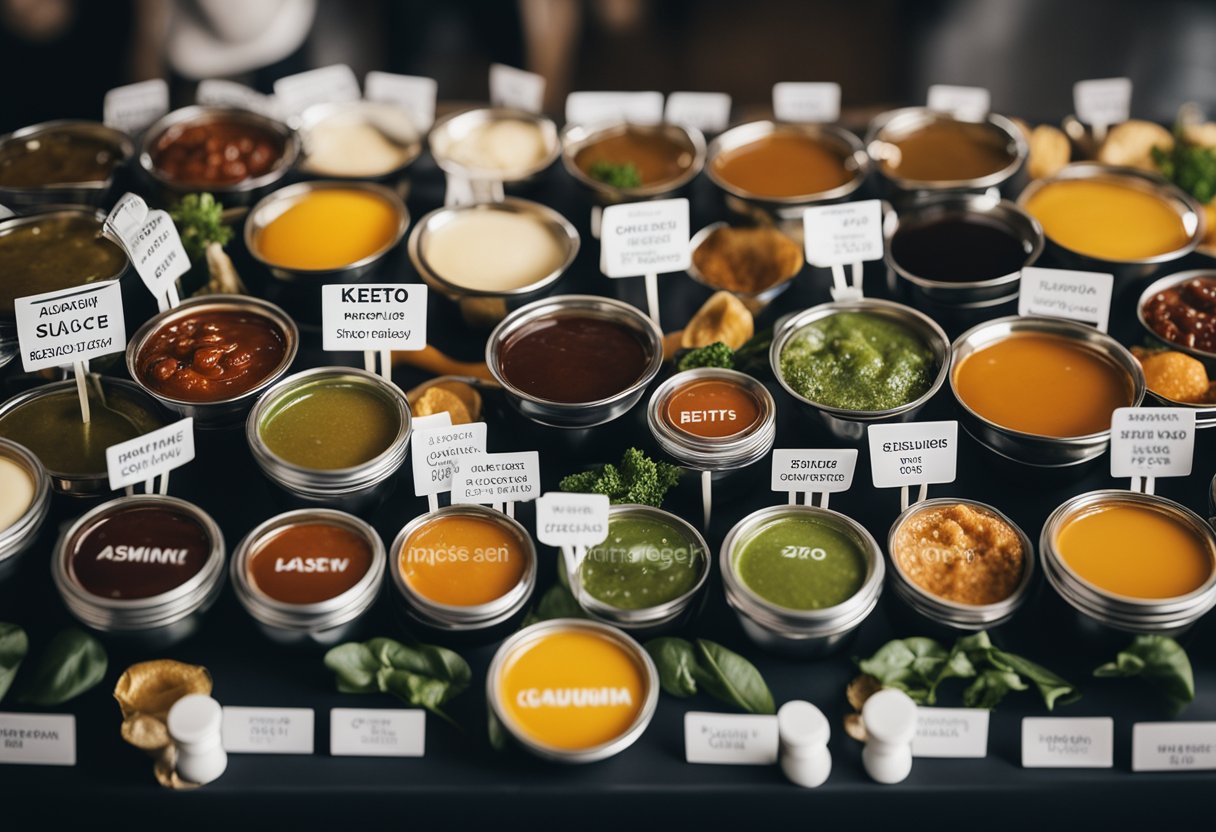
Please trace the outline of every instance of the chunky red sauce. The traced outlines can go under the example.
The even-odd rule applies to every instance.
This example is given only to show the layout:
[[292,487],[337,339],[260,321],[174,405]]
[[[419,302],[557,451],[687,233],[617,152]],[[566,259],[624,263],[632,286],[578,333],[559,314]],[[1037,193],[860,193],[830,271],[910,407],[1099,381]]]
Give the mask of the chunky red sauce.
[[1144,305],[1142,310],[1143,316],[1149,327],[1166,341],[1183,346],[1208,352],[1216,352],[1216,275],[1209,277],[1196,277],[1154,294]]
[[269,130],[250,124],[220,121],[208,121],[170,127],[157,139],[152,154],[153,164],[163,175],[180,184],[217,185],[231,185],[267,174],[284,154],[283,139]]

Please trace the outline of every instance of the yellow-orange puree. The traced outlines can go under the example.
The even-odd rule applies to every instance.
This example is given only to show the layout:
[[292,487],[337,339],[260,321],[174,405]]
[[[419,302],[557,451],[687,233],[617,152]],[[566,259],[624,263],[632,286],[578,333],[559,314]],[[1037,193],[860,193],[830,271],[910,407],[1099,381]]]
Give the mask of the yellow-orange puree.
[[372,193],[354,189],[323,189],[307,193],[280,215],[269,222],[255,237],[254,245],[260,255],[274,265],[289,269],[314,270],[343,268],[378,252],[393,242],[400,222],[398,210],[387,200]]
[[507,524],[479,517],[451,515],[437,518],[420,526],[409,535],[401,549],[398,566],[406,583],[413,591],[435,603],[461,607],[477,606],[499,599],[518,584],[527,566],[523,544],[516,530]]

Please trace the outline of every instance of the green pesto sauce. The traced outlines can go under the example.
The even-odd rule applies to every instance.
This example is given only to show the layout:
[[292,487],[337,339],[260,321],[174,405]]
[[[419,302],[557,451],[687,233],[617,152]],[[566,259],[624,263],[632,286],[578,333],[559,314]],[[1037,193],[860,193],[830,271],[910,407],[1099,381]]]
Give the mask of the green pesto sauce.
[[734,559],[734,569],[744,585],[766,600],[781,607],[798,610],[816,610],[835,606],[851,598],[861,587],[866,575],[866,559],[858,544],[834,524],[810,518],[782,517],[769,521],[745,540]]
[[690,592],[697,584],[706,567],[706,560],[698,545],[675,525],[654,517],[624,514],[611,517],[608,537],[603,543],[589,549],[580,569],[581,585],[590,596],[617,609],[630,610],[646,609],[672,601]]
[[268,409],[258,426],[261,438],[272,453],[290,463],[314,470],[333,470],[354,467],[370,461],[386,451],[395,439],[400,428],[399,416],[390,402],[369,385],[342,381],[318,381],[284,392]]
[[861,312],[839,312],[804,326],[785,344],[780,356],[780,372],[787,384],[806,399],[825,406],[856,411],[878,411],[900,407],[922,396],[931,387],[936,368],[932,351],[918,335],[902,324],[877,315]]

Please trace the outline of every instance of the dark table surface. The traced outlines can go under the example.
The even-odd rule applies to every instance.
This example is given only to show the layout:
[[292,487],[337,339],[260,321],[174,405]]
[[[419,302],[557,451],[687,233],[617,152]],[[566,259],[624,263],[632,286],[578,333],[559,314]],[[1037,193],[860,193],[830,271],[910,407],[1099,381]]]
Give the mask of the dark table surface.
[[[889,592],[849,646],[833,657],[812,661],[770,655],[749,644],[724,600],[716,573],[706,587],[703,609],[684,634],[720,641],[755,661],[779,702],[806,698],[825,710],[832,724],[833,774],[824,786],[811,792],[789,785],[777,767],[690,765],[683,760],[683,714],[690,710],[726,710],[712,699],[677,700],[664,695],[649,730],[618,757],[592,765],[568,767],[539,762],[520,751],[493,752],[485,739],[484,673],[496,644],[458,647],[474,667],[474,686],[450,706],[463,731],[430,718],[424,759],[333,758],[327,754],[330,707],[402,707],[391,697],[339,695],[321,661],[322,650],[288,650],[266,641],[227,586],[196,637],[166,650],[147,651],[109,643],[110,667],[102,684],[62,709],[78,716],[78,766],[71,768],[0,766],[0,818],[12,809],[28,821],[97,818],[149,808],[176,825],[251,816],[310,821],[383,818],[559,818],[584,827],[673,818],[727,821],[763,818],[854,819],[867,825],[901,817],[948,818],[988,826],[1048,824],[1076,816],[1092,819],[1184,819],[1202,807],[1216,780],[1214,773],[1131,774],[1132,723],[1172,718],[1162,698],[1138,681],[1092,680],[1091,669],[1112,658],[1124,641],[1080,637],[1070,614],[1039,575],[1035,597],[994,638],[1003,646],[1046,665],[1083,687],[1083,700],[1056,712],[1061,715],[1115,717],[1114,770],[1024,770],[1019,766],[1021,717],[1046,714],[1035,693],[1011,694],[992,716],[988,758],[981,760],[916,760],[911,776],[896,787],[874,785],[861,769],[860,746],[842,733],[846,685],[855,673],[852,657],[868,655],[890,638],[935,633]],[[317,709],[315,756],[232,755],[224,777],[196,792],[170,793],[154,783],[150,761],[119,738],[120,713],[109,692],[130,662],[168,657],[207,666],[215,679],[214,695],[225,705],[305,707]],[[1071,469],[1041,470],[1010,464],[963,435],[956,483],[931,487],[930,496],[965,495],[1000,507],[1036,540],[1045,517],[1066,498],[1096,488],[1127,486],[1110,479],[1107,458]],[[172,493],[201,505],[222,525],[230,550],[249,528],[288,507],[252,463],[241,432],[198,434],[198,459],[172,476]],[[616,460],[630,444],[653,450],[641,405],[611,424],[576,434],[525,423],[493,392],[486,395],[489,451],[540,450],[544,490],[554,489],[561,476],[586,464]],[[0,586],[0,619],[26,626],[36,647],[70,620],[53,587],[48,566],[57,528],[87,508],[81,502],[57,501],[53,518],[14,576]],[[644,308],[641,279],[609,280],[598,274],[598,243],[588,235],[589,207],[569,177],[557,166],[527,195],[560,209],[581,229],[583,250],[557,291],[616,295]],[[732,490],[719,492],[707,540],[714,553],[731,526],[751,511],[786,499],[769,491],[767,459],[742,474]],[[864,445],[853,489],[832,498],[832,507],[860,520],[881,542],[898,511],[898,492],[873,490]],[[1209,616],[1186,636],[1200,695],[1181,718],[1216,720],[1216,616]],[[1192,477],[1158,481],[1158,492],[1208,516],[1208,485],[1216,465],[1216,430],[1200,432]],[[486,333],[466,329],[452,305],[433,295],[429,323],[430,342],[460,359],[482,358]],[[682,274],[660,277],[664,329],[678,329],[709,294]],[[387,541],[426,505],[414,496],[407,463],[393,494],[369,518]],[[840,444],[798,417],[788,396],[768,377],[780,411],[777,447],[834,447]],[[756,323],[761,328],[783,313],[829,300],[827,272],[809,269]],[[409,204],[415,219],[442,202],[441,178],[427,156],[414,168]],[[1117,285],[1111,332],[1126,344],[1140,341],[1133,310],[1142,282]],[[305,322],[299,368],[321,364],[362,365],[361,355],[321,354],[319,331]],[[666,505],[699,525],[699,480],[690,472]],[[368,635],[408,636],[395,615],[387,587],[368,623]],[[702,176],[691,189],[694,230],[720,217],[712,189]],[[370,281],[418,281],[402,250]],[[947,385],[922,413],[922,420],[955,418],[955,405]],[[538,595],[554,582],[555,553],[543,547]],[[888,295],[882,265],[867,266],[867,294]],[[268,280],[237,254],[244,275],[257,288]],[[406,390],[424,377],[400,368],[394,378]],[[26,382],[8,368],[5,395]],[[517,514],[532,529],[533,507],[525,504]],[[958,685],[939,704],[958,705]],[[962,324],[942,320],[952,337]]]

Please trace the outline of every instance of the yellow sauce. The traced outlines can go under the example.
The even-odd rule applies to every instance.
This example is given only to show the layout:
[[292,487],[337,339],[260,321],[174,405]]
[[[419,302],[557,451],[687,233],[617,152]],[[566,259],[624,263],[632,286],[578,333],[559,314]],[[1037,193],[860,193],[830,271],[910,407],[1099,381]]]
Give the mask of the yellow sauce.
[[1106,260],[1123,261],[1151,258],[1180,249],[1189,242],[1190,236],[1181,217],[1163,197],[1112,181],[1065,180],[1048,184],[1032,195],[1024,207],[1042,224],[1046,236],[1058,244],[1077,253]]
[[523,577],[527,563],[522,542],[513,527],[480,517],[454,515],[438,517],[414,530],[403,544],[399,557],[399,568],[404,579],[413,591],[436,603],[460,607],[478,606],[496,600],[515,588]]
[[1176,598],[1193,592],[1207,581],[1213,570],[1213,552],[1210,544],[1182,522],[1163,511],[1147,506],[1116,503],[1094,507],[1071,520],[1058,532],[1056,547],[1063,561],[1082,579],[1102,590],[1131,598],[1148,599]]
[[304,270],[340,269],[377,253],[392,243],[398,232],[399,214],[395,206],[380,196],[356,189],[330,189],[310,192],[259,231],[253,243],[261,257],[279,267]]

